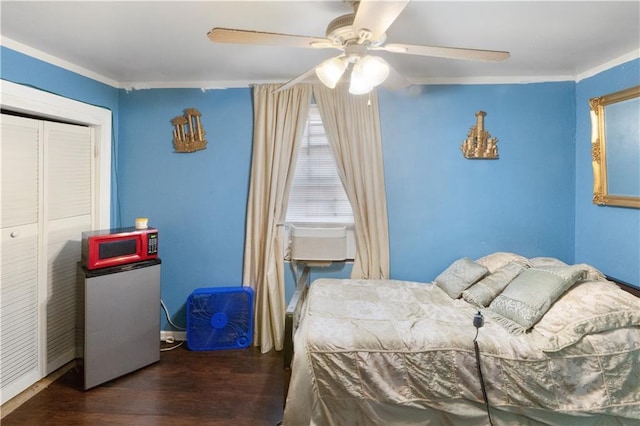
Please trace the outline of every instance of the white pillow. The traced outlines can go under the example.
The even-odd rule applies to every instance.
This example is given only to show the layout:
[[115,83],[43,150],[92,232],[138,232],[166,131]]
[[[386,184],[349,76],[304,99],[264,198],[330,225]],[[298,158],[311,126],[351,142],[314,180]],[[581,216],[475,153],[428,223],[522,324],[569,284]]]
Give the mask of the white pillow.
[[502,268],[508,264],[512,262],[519,262],[527,266],[531,266],[531,262],[525,257],[514,253],[508,252],[495,252],[480,258],[476,260],[477,263],[485,267],[489,270],[489,273],[493,273],[498,270]]
[[581,282],[570,289],[556,301],[534,326],[534,330],[544,336],[544,342],[540,345],[543,350],[549,352],[554,352],[575,344],[587,335],[603,332],[623,327],[640,327],[640,299],[622,290],[616,285],[608,281],[592,280]]
[[556,266],[569,266],[565,262],[553,257],[534,257],[530,259],[532,267],[537,268],[537,267]]

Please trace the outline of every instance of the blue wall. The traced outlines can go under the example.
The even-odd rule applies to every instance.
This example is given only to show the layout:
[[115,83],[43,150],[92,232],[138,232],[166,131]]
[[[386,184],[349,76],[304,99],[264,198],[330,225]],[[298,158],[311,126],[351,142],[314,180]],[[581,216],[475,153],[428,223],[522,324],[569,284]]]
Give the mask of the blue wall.
[[[496,251],[512,251],[528,256],[554,256],[570,262],[573,258],[574,174],[574,82],[523,85],[425,86],[419,94],[411,95],[381,92],[380,104],[389,215],[392,278],[429,281],[456,259],[463,256],[474,258]],[[475,111],[486,111],[485,128],[494,137],[498,138],[500,160],[469,160],[463,158],[460,147],[471,126],[476,124]]]
[[576,121],[577,125],[576,138],[576,223],[575,258],[576,262],[583,262],[592,264],[607,274],[640,287],[640,209],[594,205],[592,201],[593,191],[593,172],[591,162],[591,126],[589,104],[589,99],[626,89],[640,84],[640,60],[634,60],[579,82],[576,91]]
[[[579,83],[565,82],[532,84],[423,86],[416,91],[402,93],[380,90],[379,94],[389,218],[392,278],[429,282],[455,259],[464,256],[475,258],[494,251],[513,251],[528,256],[555,256],[567,262],[588,262],[621,279],[640,284],[638,265],[639,210],[595,206],[590,203],[592,186],[588,105],[586,99],[638,84],[638,60]],[[252,103],[250,89],[200,91],[193,89],[159,89],[125,92],[2,48],[2,78],[34,86],[78,100],[108,107],[113,111],[116,131],[118,193],[114,195],[113,222],[131,226],[137,216],[150,217],[150,224],[161,229],[162,296],[176,322],[184,324],[184,302],[194,288],[241,285],[244,232],[252,146]],[[190,106],[199,109],[209,145],[206,150],[185,154],[173,153],[171,119]],[[485,127],[498,141],[500,160],[465,160],[459,150],[479,110],[486,111]],[[313,276],[349,276],[349,265],[314,271]],[[287,293],[291,293],[293,278],[289,271]]]
[[[149,217],[150,225],[160,230],[159,251],[162,262],[162,297],[172,315],[182,309],[189,294],[198,287],[237,286],[242,285],[242,274],[246,210],[252,147],[252,103],[250,89],[215,90],[204,92],[200,90],[167,89],[136,91],[122,94],[121,98],[119,179],[121,183],[120,197],[123,223],[132,227],[136,217]],[[184,114],[184,108],[197,108],[202,114],[201,122],[206,132],[207,149],[192,153],[175,153],[172,146],[173,118]],[[184,318],[177,318],[176,322],[184,322]]]

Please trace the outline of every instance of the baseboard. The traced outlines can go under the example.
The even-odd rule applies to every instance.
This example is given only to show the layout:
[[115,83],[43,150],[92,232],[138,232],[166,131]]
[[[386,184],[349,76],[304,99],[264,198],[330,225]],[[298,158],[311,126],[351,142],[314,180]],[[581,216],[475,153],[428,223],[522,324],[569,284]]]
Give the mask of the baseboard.
[[78,360],[74,359],[59,368],[43,378],[25,390],[3,404],[2,405],[0,411],[0,417],[3,418],[8,415],[41,391],[47,388],[51,384],[67,372],[78,365]]
[[161,330],[160,336],[160,340],[163,342],[169,342],[169,343],[173,342],[186,341],[186,331],[171,331]]

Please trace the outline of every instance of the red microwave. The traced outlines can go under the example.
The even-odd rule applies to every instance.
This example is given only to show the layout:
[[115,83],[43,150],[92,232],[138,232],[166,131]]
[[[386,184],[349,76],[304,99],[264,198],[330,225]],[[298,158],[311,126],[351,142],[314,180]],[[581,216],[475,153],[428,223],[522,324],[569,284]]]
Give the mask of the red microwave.
[[138,229],[133,227],[82,232],[82,264],[90,270],[128,264],[157,258],[158,248],[158,232],[156,228]]

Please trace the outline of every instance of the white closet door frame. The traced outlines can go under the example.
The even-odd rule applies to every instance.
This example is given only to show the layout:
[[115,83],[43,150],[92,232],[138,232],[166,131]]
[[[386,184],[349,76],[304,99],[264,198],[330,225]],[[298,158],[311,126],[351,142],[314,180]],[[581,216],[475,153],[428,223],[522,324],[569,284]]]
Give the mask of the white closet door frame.
[[[46,119],[54,119],[90,126],[95,145],[93,170],[95,170],[95,192],[92,204],[95,206],[92,227],[96,229],[107,229],[111,227],[111,191],[112,113],[108,109],[102,108],[76,101],[36,89],[5,81],[0,79],[0,106],[4,109],[36,116]],[[39,316],[40,339],[38,359],[41,378],[46,375],[46,333],[41,332],[47,328],[42,323],[46,318],[46,313],[40,309]],[[46,262],[40,262],[41,272],[40,278],[46,278]]]
[[46,118],[56,119],[89,126],[94,131],[97,161],[95,162],[96,178],[96,190],[95,199],[96,207],[93,228],[98,229],[111,229],[111,190],[112,114],[110,110],[91,105],[29,87],[6,81],[0,79],[0,106],[5,109]]

